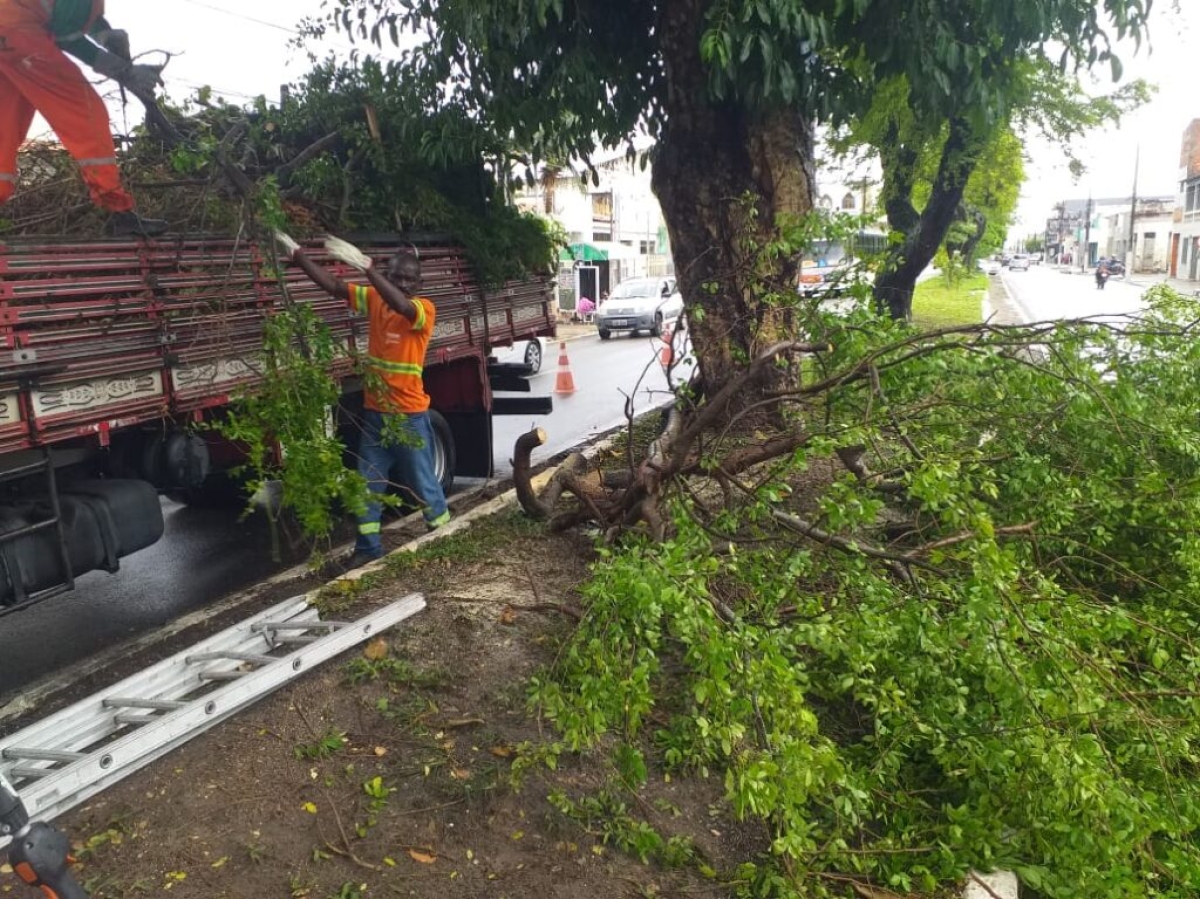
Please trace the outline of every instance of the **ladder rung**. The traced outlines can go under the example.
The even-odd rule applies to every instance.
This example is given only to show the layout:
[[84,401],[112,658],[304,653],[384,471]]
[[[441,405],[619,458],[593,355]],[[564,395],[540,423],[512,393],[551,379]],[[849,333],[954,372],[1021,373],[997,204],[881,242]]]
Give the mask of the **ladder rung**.
[[112,697],[103,699],[102,704],[107,707],[134,708],[164,711],[172,711],[183,707],[188,704],[182,701],[174,700],[151,700],[121,697]]
[[15,766],[9,770],[12,778],[36,779],[45,777],[57,773],[57,769],[51,767],[43,768],[34,768],[19,766]]
[[121,725],[140,726],[157,720],[157,716],[153,715],[141,715],[129,712],[120,712],[113,716],[114,722]]
[[3,749],[2,758],[30,761],[72,762],[86,757],[86,753],[16,747]]
[[314,642],[319,638],[311,636],[306,636],[295,634],[282,634],[273,638],[275,643],[283,645],[304,645]]
[[350,626],[353,622],[337,621],[322,621],[315,620],[306,622],[296,622],[292,621],[280,622],[264,622],[253,625],[253,630],[274,632],[281,631],[299,631],[319,629],[334,630]]
[[220,671],[210,671],[199,672],[199,679],[207,681],[233,681],[245,676],[249,672],[240,670]]
[[278,661],[275,657],[269,655],[234,651],[214,651],[185,656],[185,663],[192,664],[203,661],[232,660],[250,662],[263,665]]

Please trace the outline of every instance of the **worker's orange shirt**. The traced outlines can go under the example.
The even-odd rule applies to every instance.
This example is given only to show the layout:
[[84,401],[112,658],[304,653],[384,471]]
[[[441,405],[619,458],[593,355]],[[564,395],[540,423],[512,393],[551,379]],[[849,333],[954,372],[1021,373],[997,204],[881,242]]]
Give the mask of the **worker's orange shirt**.
[[65,37],[68,32],[86,34],[92,25],[105,14],[105,0],[0,0],[0,28],[35,28],[55,32],[55,37]]
[[373,286],[353,283],[349,287],[349,302],[352,309],[368,318],[369,330],[367,368],[383,381],[382,391],[368,382],[366,394],[366,407],[381,412],[419,413],[428,410],[431,401],[423,385],[423,367],[436,318],[436,306],[426,297],[412,297],[419,314],[414,322],[392,309]]

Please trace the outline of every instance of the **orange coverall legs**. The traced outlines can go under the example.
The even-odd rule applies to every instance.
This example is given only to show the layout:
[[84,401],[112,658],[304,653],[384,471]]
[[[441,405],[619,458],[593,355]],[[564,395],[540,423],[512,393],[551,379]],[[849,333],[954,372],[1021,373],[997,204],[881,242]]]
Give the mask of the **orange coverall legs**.
[[107,110],[99,96],[76,65],[60,50],[50,35],[38,29],[0,30],[0,204],[9,199],[16,189],[17,153],[37,111],[43,115],[80,168],[93,200],[97,205],[112,212],[131,211],[134,201],[121,185]]

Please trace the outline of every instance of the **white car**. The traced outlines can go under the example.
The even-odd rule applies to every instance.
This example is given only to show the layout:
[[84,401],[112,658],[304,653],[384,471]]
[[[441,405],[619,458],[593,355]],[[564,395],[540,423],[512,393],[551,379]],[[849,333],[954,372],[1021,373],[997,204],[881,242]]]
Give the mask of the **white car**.
[[629,279],[618,284],[611,294],[596,310],[595,317],[599,335],[602,340],[608,340],[613,333],[623,331],[635,335],[640,331],[645,331],[654,336],[660,336],[666,324],[674,322],[683,311],[683,301],[673,277],[648,277]]
[[541,369],[547,350],[547,340],[541,336],[527,341],[518,341],[510,347],[496,348],[492,353],[498,363],[514,364],[521,364],[529,366],[532,374],[537,374]]
[[1002,267],[999,261],[993,258],[979,261],[979,267],[982,272],[990,276],[1000,275]]

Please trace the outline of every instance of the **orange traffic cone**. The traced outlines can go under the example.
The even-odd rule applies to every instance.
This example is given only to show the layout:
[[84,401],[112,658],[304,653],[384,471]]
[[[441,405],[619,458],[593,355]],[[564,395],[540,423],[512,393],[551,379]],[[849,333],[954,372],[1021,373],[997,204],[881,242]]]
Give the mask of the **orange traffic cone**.
[[560,343],[560,352],[555,390],[555,394],[564,395],[573,394],[576,390],[567,354],[565,341]]
[[673,331],[671,327],[666,327],[663,332],[662,337],[663,345],[660,354],[660,363],[665,368],[669,368],[673,361]]

